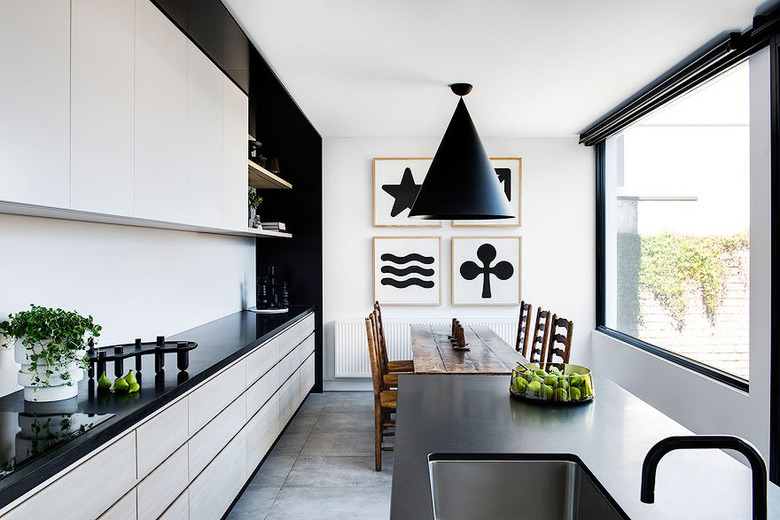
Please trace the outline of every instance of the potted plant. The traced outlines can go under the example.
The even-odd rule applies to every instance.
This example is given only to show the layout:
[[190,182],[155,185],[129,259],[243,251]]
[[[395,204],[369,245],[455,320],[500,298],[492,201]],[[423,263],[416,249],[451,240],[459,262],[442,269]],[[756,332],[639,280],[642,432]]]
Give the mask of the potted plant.
[[19,312],[0,324],[0,332],[6,336],[3,346],[9,348],[13,342],[15,350],[15,361],[21,365],[18,377],[19,384],[24,386],[24,400],[29,401],[53,401],[71,398],[77,395],[78,391],[77,383],[84,377],[84,371],[88,363],[87,348],[100,334],[102,327],[94,322],[92,316],[85,317],[73,312],[39,306],[32,304],[30,310]]
[[250,187],[248,191],[249,217],[249,227],[254,228],[258,227],[260,223],[259,215],[258,214],[258,210],[264,199],[257,193],[256,189]]

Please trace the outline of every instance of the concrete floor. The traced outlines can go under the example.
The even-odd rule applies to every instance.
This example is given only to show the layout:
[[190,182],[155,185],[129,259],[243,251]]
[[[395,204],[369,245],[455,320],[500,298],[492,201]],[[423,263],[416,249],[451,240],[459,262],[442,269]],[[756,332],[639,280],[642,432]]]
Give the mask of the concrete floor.
[[373,396],[371,392],[330,392],[310,395],[229,514],[228,520],[335,519],[389,519],[392,470],[392,452],[383,452],[383,472],[374,471],[373,438]]

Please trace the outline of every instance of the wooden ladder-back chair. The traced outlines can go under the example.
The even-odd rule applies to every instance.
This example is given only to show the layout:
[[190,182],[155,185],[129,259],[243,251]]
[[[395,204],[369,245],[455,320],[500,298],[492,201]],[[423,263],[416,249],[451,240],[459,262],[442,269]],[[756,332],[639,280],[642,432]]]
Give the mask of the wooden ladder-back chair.
[[[560,318],[555,314],[553,314],[549,339],[547,350],[546,360],[548,363],[553,362],[553,355],[558,356],[562,360],[554,362],[569,363],[573,335],[574,323],[564,318]],[[558,332],[561,328],[565,334]],[[556,344],[563,345],[559,348]]]
[[374,432],[375,448],[375,471],[382,471],[382,451],[393,451],[393,446],[383,446],[383,438],[395,434],[388,429],[395,427],[395,422],[391,419],[391,414],[395,413],[397,404],[397,391],[388,389],[382,377],[376,319],[372,313],[365,321],[371,366],[374,398],[375,424]]
[[550,312],[542,309],[540,305],[537,309],[535,324],[532,332],[530,350],[528,360],[533,363],[540,363],[546,358],[547,352],[548,339],[550,328]]
[[378,301],[375,301],[373,313],[376,321],[376,328],[378,332],[378,341],[380,348],[380,355],[381,362],[387,373],[414,373],[414,367],[413,360],[400,360],[390,361],[388,357],[385,329],[383,324],[380,305]]
[[529,328],[532,305],[521,300],[519,319],[515,347],[516,351],[521,352],[524,357],[527,357],[527,353],[529,340]]

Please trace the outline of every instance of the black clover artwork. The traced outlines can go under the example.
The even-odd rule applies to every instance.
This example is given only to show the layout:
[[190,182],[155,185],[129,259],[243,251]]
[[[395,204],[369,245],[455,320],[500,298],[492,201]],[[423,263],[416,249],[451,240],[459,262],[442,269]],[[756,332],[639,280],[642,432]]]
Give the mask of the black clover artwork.
[[411,209],[418,192],[421,186],[415,183],[411,170],[408,166],[404,171],[400,184],[386,184],[382,185],[382,190],[392,196],[395,200],[391,212],[391,217],[395,217],[406,209]]
[[460,267],[460,273],[463,278],[467,280],[475,280],[479,275],[483,276],[482,299],[490,299],[492,296],[490,282],[491,274],[500,280],[507,280],[514,274],[514,269],[511,263],[507,261],[500,261],[491,267],[491,263],[496,259],[497,253],[496,248],[488,242],[480,246],[477,250],[477,256],[482,264],[481,266],[472,261],[466,261]]

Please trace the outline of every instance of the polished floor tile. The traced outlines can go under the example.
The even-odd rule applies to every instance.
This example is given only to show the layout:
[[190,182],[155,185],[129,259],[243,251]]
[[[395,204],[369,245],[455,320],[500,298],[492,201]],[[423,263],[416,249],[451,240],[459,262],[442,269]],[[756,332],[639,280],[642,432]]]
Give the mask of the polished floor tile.
[[327,519],[365,518],[380,519],[389,517],[392,474],[392,452],[383,452],[383,472],[374,471],[373,442],[373,395],[369,392],[331,392],[309,395],[228,516],[228,520],[277,520],[306,518]]
[[266,520],[299,520],[303,518],[315,518],[320,520],[377,519],[388,518],[390,505],[390,486],[386,490],[381,488],[368,490],[359,488],[341,487],[336,488],[310,487],[283,487],[266,517]]

